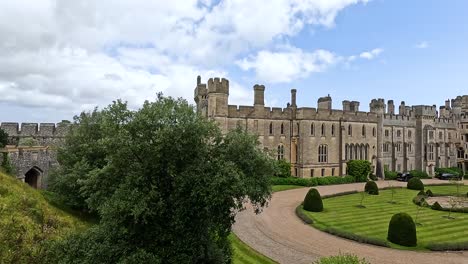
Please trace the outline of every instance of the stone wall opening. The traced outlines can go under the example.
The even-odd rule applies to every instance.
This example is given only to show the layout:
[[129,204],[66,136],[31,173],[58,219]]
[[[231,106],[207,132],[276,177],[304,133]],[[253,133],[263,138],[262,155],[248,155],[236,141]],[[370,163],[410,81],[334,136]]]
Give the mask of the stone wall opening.
[[38,188],[40,187],[40,180],[42,172],[39,168],[35,167],[32,167],[25,175],[25,182],[32,187],[37,189]]

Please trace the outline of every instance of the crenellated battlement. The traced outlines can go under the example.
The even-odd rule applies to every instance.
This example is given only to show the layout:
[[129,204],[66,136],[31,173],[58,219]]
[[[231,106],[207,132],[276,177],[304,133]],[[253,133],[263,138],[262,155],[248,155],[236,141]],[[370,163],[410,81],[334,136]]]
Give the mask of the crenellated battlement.
[[217,78],[211,78],[209,79],[207,84],[208,88],[208,93],[218,93],[229,94],[229,82],[227,79],[223,78],[215,77]]
[[65,137],[68,132],[70,127],[70,123],[66,122],[56,123],[27,123],[5,122],[0,123],[0,128],[4,130],[10,137],[39,137],[60,138]]

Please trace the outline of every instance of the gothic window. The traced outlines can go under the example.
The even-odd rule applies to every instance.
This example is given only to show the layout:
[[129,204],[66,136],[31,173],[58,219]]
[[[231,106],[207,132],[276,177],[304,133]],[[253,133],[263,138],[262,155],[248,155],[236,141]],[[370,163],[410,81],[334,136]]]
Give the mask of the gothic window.
[[351,136],[352,136],[352,127],[351,123],[348,127],[348,135]]
[[373,128],[373,133],[372,131],[374,138],[376,135],[376,128]]
[[430,161],[434,160],[434,146],[432,143],[430,146],[429,144],[428,151],[428,160],[432,160]]
[[429,131],[429,139],[433,139],[434,137],[434,132],[433,131]]
[[362,136],[366,136],[366,130],[364,124],[362,127]]
[[325,124],[322,124],[321,127],[321,136],[325,136]]
[[345,160],[348,160],[348,153],[349,149],[348,151],[349,148],[347,143],[345,146]]
[[284,133],[284,125],[282,122],[281,126],[280,131],[283,136]]
[[327,145],[320,145],[318,149],[318,161],[321,163],[326,163],[328,160],[328,152]]
[[331,131],[331,135],[334,136],[335,136],[335,126],[336,125],[332,124]]
[[389,137],[389,130],[385,130],[385,137]]
[[313,122],[310,127],[310,133],[313,137],[315,134],[315,127]]
[[384,143],[383,148],[383,152],[389,152],[389,143]]
[[397,130],[397,137],[401,137],[401,130]]
[[368,150],[369,146],[367,144],[364,149],[365,157],[364,156],[365,160],[368,160]]
[[412,144],[410,143],[408,143],[408,152],[412,152]]
[[363,150],[364,146],[362,145],[360,146],[359,147],[359,160],[362,160],[364,156],[363,154]]
[[273,124],[274,123],[270,122],[269,127],[269,134],[272,135],[273,135]]
[[280,144],[282,145],[278,145],[277,155],[277,159],[280,160],[284,159],[284,145]]
[[408,132],[408,138],[411,138],[412,136],[412,132],[410,129]]

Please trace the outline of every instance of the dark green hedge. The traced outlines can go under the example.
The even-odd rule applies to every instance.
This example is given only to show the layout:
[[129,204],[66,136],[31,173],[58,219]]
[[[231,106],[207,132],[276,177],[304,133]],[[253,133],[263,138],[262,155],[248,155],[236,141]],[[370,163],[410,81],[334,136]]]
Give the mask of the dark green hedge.
[[424,185],[420,179],[418,178],[411,178],[408,182],[407,184],[407,188],[413,190],[418,190],[423,191],[424,189]]
[[370,161],[365,160],[351,160],[347,162],[347,168],[348,172],[347,174],[353,177],[354,177],[356,182],[365,182],[370,174],[372,170]]
[[276,166],[276,171],[275,176],[284,178],[291,177],[291,164],[287,161],[283,159],[281,159],[277,161]]
[[449,173],[457,175],[463,175],[463,171],[459,168],[457,167],[453,167],[451,168],[436,168],[435,171],[439,175],[443,173]]
[[304,213],[302,209],[303,209],[303,202],[301,205],[297,206],[295,212],[298,217],[306,224],[313,224],[314,222],[313,220]]
[[433,251],[455,251],[468,250],[468,242],[456,242],[452,243],[430,243],[425,247]]
[[328,176],[326,177],[305,178],[287,177],[289,178],[273,177],[272,176],[271,181],[272,185],[295,185],[300,186],[311,187],[321,185],[326,185],[345,184],[354,182],[354,178],[350,176]]
[[414,177],[421,179],[427,179],[431,178],[426,172],[418,170],[413,170],[409,172],[411,173],[410,174]]
[[379,195],[379,190],[377,185],[374,181],[370,181],[366,183],[365,188],[365,192],[371,195]]
[[391,219],[389,225],[388,231],[388,235],[387,239],[391,242],[396,244],[405,246],[412,247],[417,245],[416,226],[411,216],[405,213],[396,213]]
[[396,180],[396,179],[398,175],[398,173],[396,172],[390,171],[386,171],[384,172],[385,178],[385,180]]
[[308,192],[304,199],[304,201],[303,206],[304,210],[312,212],[319,212],[323,211],[323,203],[320,194],[317,189],[313,188],[311,188]]

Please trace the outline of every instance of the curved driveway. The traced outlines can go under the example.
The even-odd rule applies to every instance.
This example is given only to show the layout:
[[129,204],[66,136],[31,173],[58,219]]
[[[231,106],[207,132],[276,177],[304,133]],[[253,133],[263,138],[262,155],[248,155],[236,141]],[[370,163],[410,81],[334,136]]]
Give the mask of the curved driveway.
[[[372,263],[387,264],[404,264],[419,263],[428,264],[432,263],[455,264],[468,264],[468,251],[458,252],[418,252],[399,250],[363,244],[333,236],[306,225],[295,215],[295,209],[302,201],[309,188],[302,188],[274,193],[268,207],[259,215],[254,214],[251,207],[239,213],[236,217],[236,222],[232,229],[240,239],[259,252],[280,263],[311,263],[320,257],[334,255],[341,253],[352,253],[364,258]],[[363,190],[365,183],[314,187],[320,191],[321,195],[327,195],[346,191]],[[424,180],[424,184],[437,183],[442,183],[438,180]],[[407,183],[392,181],[393,186],[405,186]],[[388,187],[388,182],[378,182],[379,188]]]

